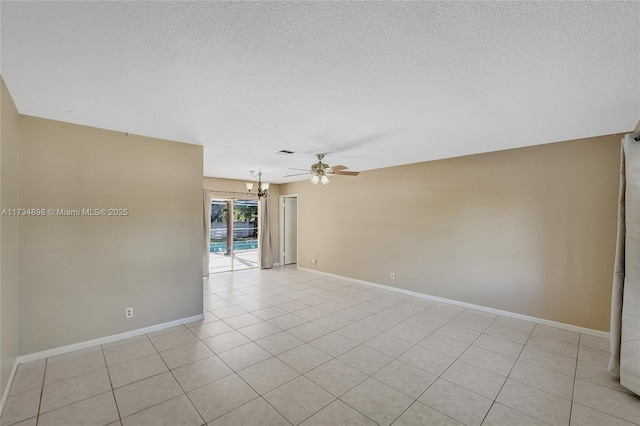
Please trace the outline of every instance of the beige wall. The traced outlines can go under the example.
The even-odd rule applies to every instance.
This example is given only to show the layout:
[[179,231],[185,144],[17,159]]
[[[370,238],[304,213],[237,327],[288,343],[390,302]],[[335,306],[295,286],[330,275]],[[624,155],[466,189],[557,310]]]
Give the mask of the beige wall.
[[[4,394],[12,368],[18,355],[18,221],[16,216],[0,216],[0,397]],[[2,78],[0,77],[1,90],[0,95],[1,104],[0,109],[0,210],[19,207],[18,195],[19,125],[19,115]]]
[[[601,330],[609,330],[610,293],[616,231],[620,144],[621,134],[368,171],[357,177],[333,177],[329,186],[315,186],[305,181],[280,186],[281,194],[298,193],[299,247],[299,266],[550,320]],[[390,272],[395,272],[396,280],[390,280]],[[310,264],[313,257],[319,261],[317,265]]]
[[[245,181],[208,177],[204,177],[203,184],[204,188],[213,190],[212,196],[223,199],[237,198],[238,199],[249,199],[246,196],[247,191],[246,186],[246,182],[258,182],[248,172],[247,180]],[[279,250],[278,237],[279,228],[278,215],[278,200],[280,192],[280,185],[274,184],[270,184],[268,191],[268,202],[271,232],[273,245],[273,259],[274,263],[278,263],[278,254]],[[254,190],[257,188],[255,184]]]
[[[202,313],[201,235],[202,199],[202,147],[137,136],[24,116],[21,119],[20,206],[26,208],[78,209],[127,208],[130,213],[125,217],[20,217],[20,238],[19,261],[20,285],[19,318],[20,354],[27,354],[192,316]],[[134,307],[134,318],[125,320],[126,307]]]

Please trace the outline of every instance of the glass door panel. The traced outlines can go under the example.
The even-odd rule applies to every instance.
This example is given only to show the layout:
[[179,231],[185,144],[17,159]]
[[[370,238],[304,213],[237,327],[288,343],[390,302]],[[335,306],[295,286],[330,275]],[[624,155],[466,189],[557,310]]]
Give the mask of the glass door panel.
[[238,270],[258,267],[258,200],[234,200],[233,247],[233,269]]
[[210,251],[210,273],[224,272],[258,267],[258,200],[236,200],[212,199],[211,218]]

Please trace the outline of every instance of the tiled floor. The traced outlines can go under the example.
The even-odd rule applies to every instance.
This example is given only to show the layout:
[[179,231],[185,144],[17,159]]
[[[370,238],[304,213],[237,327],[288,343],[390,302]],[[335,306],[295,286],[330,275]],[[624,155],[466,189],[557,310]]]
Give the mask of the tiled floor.
[[640,398],[624,391],[607,373],[608,341],[594,337],[343,281],[295,269],[284,268],[269,270],[252,270],[216,275],[204,281],[205,320],[19,366],[2,419],[2,425],[204,425],[454,425],[640,425]]

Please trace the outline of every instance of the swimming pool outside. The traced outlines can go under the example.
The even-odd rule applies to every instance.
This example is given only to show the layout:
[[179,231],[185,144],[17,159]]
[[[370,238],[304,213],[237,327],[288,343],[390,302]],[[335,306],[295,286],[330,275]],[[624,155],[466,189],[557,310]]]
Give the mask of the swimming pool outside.
[[[233,250],[235,251],[250,250],[254,250],[258,248],[258,240],[249,240],[247,241],[234,241],[233,246]],[[227,251],[227,242],[217,242],[215,243],[210,243],[210,253],[225,252]]]

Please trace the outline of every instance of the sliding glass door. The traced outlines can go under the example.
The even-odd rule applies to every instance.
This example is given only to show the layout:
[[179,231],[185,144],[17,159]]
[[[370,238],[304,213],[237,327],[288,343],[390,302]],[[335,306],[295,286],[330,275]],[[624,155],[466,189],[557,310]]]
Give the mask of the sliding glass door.
[[213,199],[211,211],[210,258],[210,273],[224,272],[258,267],[258,200],[226,199]]

